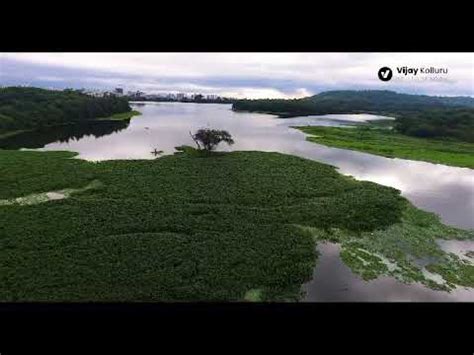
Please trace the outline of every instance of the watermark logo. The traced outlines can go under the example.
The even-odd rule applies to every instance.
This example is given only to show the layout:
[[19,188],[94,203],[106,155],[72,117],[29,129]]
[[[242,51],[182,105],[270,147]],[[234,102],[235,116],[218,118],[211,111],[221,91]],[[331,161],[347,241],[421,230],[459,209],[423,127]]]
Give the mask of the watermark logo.
[[378,69],[378,78],[382,81],[386,82],[391,80],[397,82],[404,81],[419,82],[424,81],[453,82],[449,79],[448,72],[448,68],[444,67],[428,67],[426,66],[414,67],[405,66],[395,67],[395,71],[390,68],[385,66]]
[[378,74],[379,79],[383,81],[388,81],[392,78],[393,74],[392,70],[388,67],[383,67],[379,69]]

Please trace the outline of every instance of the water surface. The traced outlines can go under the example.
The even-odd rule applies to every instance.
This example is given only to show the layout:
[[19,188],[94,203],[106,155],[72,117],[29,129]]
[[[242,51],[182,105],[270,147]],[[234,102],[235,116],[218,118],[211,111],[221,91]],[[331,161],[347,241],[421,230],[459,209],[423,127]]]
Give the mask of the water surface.
[[[416,161],[387,158],[359,152],[327,147],[306,141],[305,134],[291,126],[308,125],[340,126],[375,119],[387,119],[383,117],[367,115],[335,115],[313,116],[279,119],[272,115],[265,114],[232,112],[231,105],[179,103],[147,103],[134,108],[143,113],[128,122],[113,125],[90,125],[79,127],[65,127],[45,132],[29,133],[10,142],[16,148],[40,148],[47,150],[71,150],[79,153],[79,158],[91,160],[124,159],[154,159],[153,149],[161,150],[166,154],[173,154],[177,145],[195,145],[188,133],[204,127],[229,130],[236,142],[231,148],[225,145],[219,146],[218,150],[253,150],[282,152],[330,164],[338,168],[341,173],[354,176],[357,180],[365,180],[396,188],[417,207],[438,214],[444,223],[463,228],[474,228],[474,170]],[[339,246],[329,243],[319,244],[321,253],[313,280],[303,286],[307,293],[305,301],[474,301],[474,290],[459,288],[450,293],[431,290],[419,284],[406,285],[392,278],[381,277],[367,283],[354,274],[339,258]],[[455,241],[439,245],[454,252],[467,245]]]
[[316,302],[320,301],[333,302],[413,302],[452,302],[456,301],[467,302],[474,302],[474,293],[472,288],[464,288],[460,287],[450,292],[432,290],[419,283],[406,284],[391,277],[382,276],[370,281],[365,281],[360,277],[352,272],[348,266],[344,264],[339,256],[340,246],[333,243],[326,242],[318,244],[319,258],[311,281],[302,286],[306,293],[305,302]]
[[[78,152],[80,158],[91,160],[122,159],[152,159],[156,157],[151,153],[155,148],[164,151],[164,155],[175,153],[174,147],[185,144],[195,145],[188,133],[204,127],[229,130],[237,142],[231,147],[222,144],[217,150],[249,150],[274,151],[291,154],[330,164],[337,167],[341,173],[353,176],[357,179],[371,181],[396,188],[415,205],[425,210],[437,213],[445,223],[464,228],[474,228],[474,170],[416,161],[387,158],[359,152],[327,147],[306,141],[304,132],[289,127],[297,125],[314,125],[341,126],[348,122],[363,122],[369,119],[386,119],[382,116],[360,115],[332,115],[300,117],[288,119],[279,119],[272,115],[264,114],[232,112],[230,105],[216,104],[172,103],[149,103],[135,107],[143,114],[134,118],[126,128],[98,136],[91,134],[73,138],[67,141],[53,141],[45,144],[45,150],[70,150]],[[30,134],[28,140],[33,140]]]

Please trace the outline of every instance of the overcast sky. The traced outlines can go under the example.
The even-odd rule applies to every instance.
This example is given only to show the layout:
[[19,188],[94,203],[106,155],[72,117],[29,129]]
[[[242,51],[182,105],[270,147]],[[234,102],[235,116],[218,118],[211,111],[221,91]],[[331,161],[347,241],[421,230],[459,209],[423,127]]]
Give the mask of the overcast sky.
[[[386,89],[407,93],[454,96],[474,96],[474,53],[0,53],[0,85],[25,85],[61,88],[66,87],[108,89],[121,86],[126,90],[141,90],[148,93],[171,92],[201,93],[243,98],[289,98],[313,95],[325,90],[358,89]],[[447,68],[449,73],[442,76],[441,80],[421,80],[420,75],[414,79],[404,78],[395,72],[392,81],[381,82],[377,76],[378,68],[387,66],[395,70],[400,66]]]

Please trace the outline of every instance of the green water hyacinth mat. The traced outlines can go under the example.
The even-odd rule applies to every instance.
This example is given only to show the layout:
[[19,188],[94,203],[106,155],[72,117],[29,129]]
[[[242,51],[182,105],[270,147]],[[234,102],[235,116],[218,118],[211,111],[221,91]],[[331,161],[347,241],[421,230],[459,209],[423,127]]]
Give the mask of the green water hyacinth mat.
[[[474,286],[474,267],[471,261],[443,252],[436,243],[437,239],[474,239],[474,233],[443,225],[435,215],[416,209],[394,189],[369,182],[360,182],[340,174],[331,166],[289,155],[260,152],[201,153],[186,146],[178,153],[153,160],[118,160],[90,162],[74,158],[75,152],[0,151],[0,247],[0,301],[296,301],[302,298],[301,285],[311,279],[317,260],[315,244],[323,240],[338,241],[342,246],[341,259],[366,280],[388,274],[406,282],[420,282],[431,288],[449,290],[456,286]],[[62,193],[63,197],[31,203],[5,203],[53,192]]]

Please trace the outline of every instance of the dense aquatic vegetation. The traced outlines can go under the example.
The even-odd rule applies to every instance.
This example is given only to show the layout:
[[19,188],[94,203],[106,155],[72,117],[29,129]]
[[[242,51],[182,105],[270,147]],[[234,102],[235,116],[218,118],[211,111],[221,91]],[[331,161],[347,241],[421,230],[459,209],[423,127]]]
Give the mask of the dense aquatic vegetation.
[[[28,205],[4,204],[0,208],[0,301],[198,301],[202,300],[259,301],[294,301],[301,297],[301,285],[311,277],[316,260],[315,240],[338,240],[347,249],[359,245],[367,249],[368,253],[381,253],[409,270],[401,274],[407,281],[424,280],[419,268],[408,259],[408,255],[422,256],[426,253],[434,253],[443,257],[440,261],[448,274],[453,265],[432,242],[437,235],[446,238],[465,238],[464,232],[443,225],[433,216],[415,209],[394,189],[342,176],[331,166],[292,156],[277,153],[247,152],[215,153],[197,151],[189,147],[180,147],[179,153],[154,160],[105,161],[96,163],[73,158],[76,154],[69,152],[0,151],[0,201],[52,191],[70,190],[68,198]],[[376,271],[368,271],[348,261],[353,270],[373,277],[386,271],[378,262]]]
[[395,130],[405,135],[428,138],[451,138],[468,142],[474,142],[474,98],[466,97],[436,97],[421,95],[411,95],[381,90],[370,90],[368,91],[328,91],[307,98],[289,100],[279,99],[244,100],[236,101],[233,105],[233,110],[254,111],[278,114],[282,117],[288,117],[300,115],[341,114],[362,113],[368,113],[392,116],[396,118]]
[[[366,280],[370,280],[382,275],[394,277],[404,282],[419,282],[431,288],[448,291],[458,286],[474,287],[474,263],[461,259],[453,254],[445,253],[439,246],[436,240],[445,239],[474,239],[474,231],[465,231],[442,224],[436,215],[417,209],[408,203],[399,221],[386,228],[363,232],[356,235],[337,228],[333,228],[325,231],[315,228],[301,227],[314,235],[317,239],[340,243],[342,247],[341,258],[352,270]],[[441,279],[438,282],[427,276],[426,271],[435,272],[435,279]]]
[[346,127],[321,127],[317,126],[295,127],[310,135],[306,139],[312,142],[339,148],[355,150],[393,158],[399,158],[424,161],[462,167],[474,168],[474,143],[469,143],[450,140],[426,139],[406,136],[389,129],[375,127],[370,125],[366,126]]
[[19,130],[29,130],[49,126],[73,123],[78,123],[100,118],[104,118],[116,114],[132,111],[127,99],[113,96],[97,97],[93,97],[74,90],[68,90],[58,91],[27,87],[7,87],[5,88],[0,88],[0,134],[7,132]]

